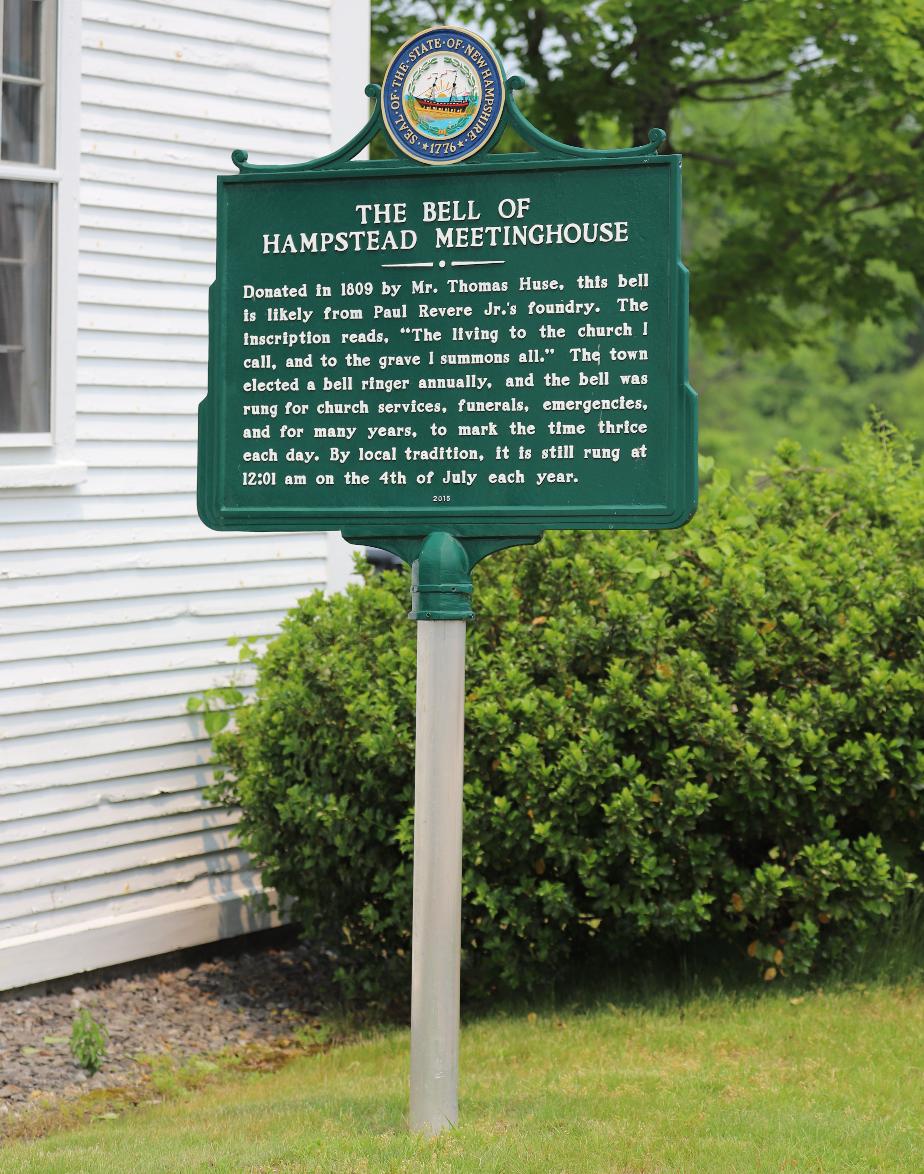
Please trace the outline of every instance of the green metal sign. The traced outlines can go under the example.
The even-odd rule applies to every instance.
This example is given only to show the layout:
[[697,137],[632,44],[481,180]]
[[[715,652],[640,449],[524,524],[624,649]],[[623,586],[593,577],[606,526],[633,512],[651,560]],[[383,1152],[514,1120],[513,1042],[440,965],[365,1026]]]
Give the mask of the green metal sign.
[[[216,530],[342,530],[349,540],[384,546],[412,564],[412,618],[425,621],[419,628],[411,1026],[410,1128],[434,1135],[457,1121],[465,625],[470,617],[471,567],[492,550],[537,540],[547,528],[662,528],[682,525],[696,505],[696,397],[687,382],[687,275],[680,259],[680,158],[656,154],[665,133],[653,129],[645,146],[601,153],[557,144],[532,127],[516,106],[520,79],[506,79],[494,49],[468,31],[442,26],[421,32],[399,48],[380,86],[366,88],[376,107],[365,129],[339,152],[305,164],[261,168],[234,151],[240,174],[218,179],[217,278],[211,290],[209,390],[200,408],[199,513]],[[383,162],[355,158],[380,133],[395,157]],[[511,155],[494,150],[507,126],[532,149]]]
[[[535,538],[547,528],[657,528],[679,526],[696,506],[696,398],[687,380],[687,274],[680,260],[680,157],[656,154],[664,133],[655,130],[642,148],[601,152],[568,147],[546,138],[527,122],[514,101],[520,79],[505,79],[493,55],[483,67],[458,30],[457,44],[442,43],[391,67],[368,125],[350,144],[326,158],[292,166],[260,167],[234,152],[240,174],[218,178],[217,277],[211,292],[209,390],[200,410],[199,511],[204,522],[218,530],[342,530],[411,556],[429,533],[483,541],[479,552]],[[386,124],[395,159],[373,162],[354,158]],[[508,125],[534,149],[510,155],[490,150]],[[471,148],[454,163],[452,135]],[[492,95],[493,123],[477,113]]]

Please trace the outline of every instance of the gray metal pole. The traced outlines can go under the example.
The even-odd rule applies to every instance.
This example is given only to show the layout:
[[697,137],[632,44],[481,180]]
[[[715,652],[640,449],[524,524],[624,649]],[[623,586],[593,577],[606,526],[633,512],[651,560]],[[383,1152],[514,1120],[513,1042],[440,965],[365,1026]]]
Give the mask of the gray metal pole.
[[433,1136],[456,1123],[458,1112],[459,987],[461,923],[462,812],[464,689],[466,622],[462,620],[418,621],[418,644],[413,895],[410,1111],[410,1129]]

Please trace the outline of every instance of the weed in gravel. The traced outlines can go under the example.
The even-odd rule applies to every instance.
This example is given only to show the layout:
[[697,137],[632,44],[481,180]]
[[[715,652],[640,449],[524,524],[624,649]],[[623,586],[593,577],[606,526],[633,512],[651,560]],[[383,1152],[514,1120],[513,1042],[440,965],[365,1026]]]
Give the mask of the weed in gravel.
[[70,1049],[73,1056],[86,1072],[92,1076],[98,1072],[107,1053],[108,1033],[103,1025],[96,1021],[88,1009],[84,1008],[79,1011],[74,1020],[70,1040]]

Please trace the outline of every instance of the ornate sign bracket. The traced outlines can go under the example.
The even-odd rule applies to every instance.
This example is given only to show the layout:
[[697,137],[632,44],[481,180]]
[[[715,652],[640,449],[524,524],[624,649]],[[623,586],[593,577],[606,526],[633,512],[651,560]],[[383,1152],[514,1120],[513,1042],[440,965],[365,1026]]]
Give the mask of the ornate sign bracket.
[[[667,136],[661,128],[650,129],[647,143],[636,147],[605,150],[577,147],[562,143],[546,135],[531,123],[518,106],[514,93],[526,89],[527,82],[516,74],[504,79],[506,101],[498,126],[484,151],[479,155],[460,163],[455,166],[475,166],[489,162],[495,165],[499,158],[517,165],[534,158],[553,160],[568,158],[591,159],[602,161],[641,160],[656,155]],[[380,85],[372,83],[365,87],[365,94],[375,102],[371,116],[364,127],[341,148],[324,156],[298,164],[264,165],[251,163],[246,149],[234,149],[231,160],[242,174],[295,175],[323,171],[333,171],[356,164],[352,161],[380,134],[396,158],[389,160],[376,160],[373,165],[391,170],[406,169],[418,170],[426,166],[398,153],[385,131],[380,99],[382,90]],[[530,152],[510,152],[499,156],[495,149],[508,128],[512,130],[534,149]]]

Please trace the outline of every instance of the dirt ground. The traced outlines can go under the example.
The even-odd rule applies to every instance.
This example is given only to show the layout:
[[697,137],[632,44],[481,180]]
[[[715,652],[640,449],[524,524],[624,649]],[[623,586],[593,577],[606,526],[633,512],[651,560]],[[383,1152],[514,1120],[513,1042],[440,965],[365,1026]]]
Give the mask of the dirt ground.
[[[260,941],[257,949],[226,947],[212,951],[199,950],[73,980],[73,985],[57,982],[49,990],[30,990],[0,999],[0,1117],[50,1096],[70,1098],[92,1090],[133,1083],[142,1072],[136,1056],[168,1052],[178,1058],[211,1053],[233,1045],[284,1039],[318,1015],[327,959],[317,962],[317,951],[294,941],[289,934]],[[69,1045],[74,1016],[85,1007],[109,1034],[108,1051],[99,1073],[88,1076],[72,1057]]]

